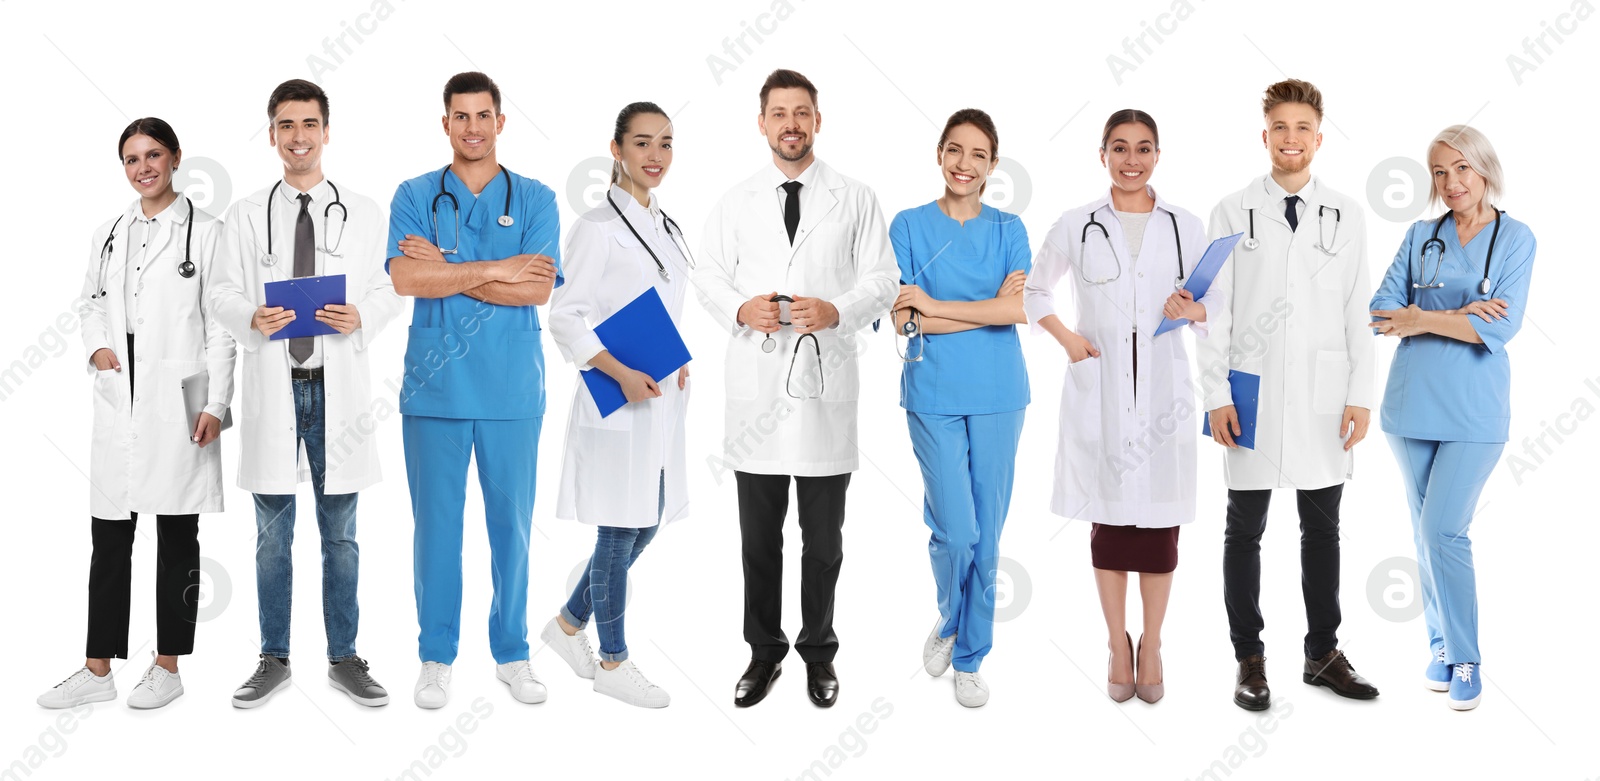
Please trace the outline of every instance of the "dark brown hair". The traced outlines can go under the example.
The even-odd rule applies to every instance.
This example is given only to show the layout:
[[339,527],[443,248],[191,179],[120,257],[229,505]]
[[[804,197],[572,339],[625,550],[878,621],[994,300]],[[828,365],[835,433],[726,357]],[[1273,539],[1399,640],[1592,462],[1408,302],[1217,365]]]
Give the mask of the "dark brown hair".
[[760,101],[761,113],[765,112],[769,93],[774,89],[789,88],[801,88],[806,90],[810,97],[813,107],[816,108],[818,93],[816,88],[809,79],[796,71],[785,69],[777,69],[768,75],[760,90]]
[[284,102],[305,101],[316,101],[320,110],[323,125],[327,126],[329,119],[329,103],[327,95],[321,87],[314,83],[303,79],[292,79],[282,83],[276,87],[269,98],[267,109],[269,122],[274,120],[277,107]]
[[485,74],[481,72],[472,71],[459,73],[450,78],[444,88],[443,100],[446,111],[448,112],[452,96],[459,94],[490,93],[495,109],[497,115],[501,113],[501,93],[495,82]]
[[1321,93],[1314,85],[1307,81],[1296,79],[1288,79],[1271,85],[1265,91],[1262,103],[1264,116],[1279,105],[1286,103],[1300,103],[1310,106],[1315,112],[1320,123],[1323,117],[1323,102]]
[[118,160],[122,160],[124,146],[128,139],[135,135],[145,135],[155,140],[174,154],[180,152],[181,148],[175,132],[169,124],[161,119],[153,117],[144,117],[132,121],[123,131],[118,141],[117,152]]
[[1116,111],[1108,118],[1104,127],[1100,149],[1104,151],[1109,141],[1114,128],[1123,124],[1133,123],[1145,125],[1150,131],[1157,150],[1160,148],[1159,139],[1159,132],[1155,121],[1151,115],[1141,110],[1128,108]]

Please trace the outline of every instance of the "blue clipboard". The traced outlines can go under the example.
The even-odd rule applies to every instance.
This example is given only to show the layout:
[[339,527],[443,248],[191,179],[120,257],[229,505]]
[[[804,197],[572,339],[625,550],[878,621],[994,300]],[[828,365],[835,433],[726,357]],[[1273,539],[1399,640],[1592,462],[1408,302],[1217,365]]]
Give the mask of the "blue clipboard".
[[265,305],[269,307],[281,307],[295,311],[295,319],[286,326],[270,336],[271,340],[330,335],[338,333],[333,327],[315,319],[315,312],[329,304],[346,304],[346,275],[338,275],[303,277],[265,283]]
[[[1216,239],[1210,244],[1197,265],[1189,275],[1183,287],[1198,301],[1206,294],[1222,266],[1231,254],[1235,245],[1243,234],[1239,233]],[[1154,336],[1176,329],[1191,322],[1186,319],[1171,320],[1164,317],[1156,330]]]
[[[1242,434],[1233,438],[1235,443],[1244,448],[1255,450],[1260,390],[1260,376],[1236,370],[1230,370],[1228,376],[1233,403],[1236,409]],[[1202,435],[1210,437],[1209,415],[1206,415],[1202,427]]]
[[[614,313],[594,329],[606,351],[625,366],[645,373],[659,383],[692,360],[688,349],[667,311],[655,288],[651,287],[621,309]],[[592,368],[580,373],[602,417],[608,416],[628,403],[620,384],[602,371]]]

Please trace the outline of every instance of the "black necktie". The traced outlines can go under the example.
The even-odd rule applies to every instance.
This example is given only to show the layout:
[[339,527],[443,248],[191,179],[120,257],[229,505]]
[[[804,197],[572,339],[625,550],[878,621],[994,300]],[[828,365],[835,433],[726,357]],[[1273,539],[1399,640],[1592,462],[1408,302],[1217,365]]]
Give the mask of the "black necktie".
[[1291,232],[1297,230],[1298,223],[1297,204],[1300,200],[1297,195],[1290,195],[1285,198],[1285,217],[1291,228]]
[[[297,196],[300,203],[300,209],[296,219],[294,250],[294,262],[293,273],[296,278],[314,276],[315,272],[315,249],[313,225],[308,209],[311,198],[308,194],[301,194]],[[298,337],[290,339],[289,352],[297,365],[302,364],[312,356],[314,349],[314,337]]]
[[788,181],[781,186],[787,193],[784,209],[784,220],[790,242],[792,246],[800,221],[800,204],[799,193],[802,183],[797,181]]

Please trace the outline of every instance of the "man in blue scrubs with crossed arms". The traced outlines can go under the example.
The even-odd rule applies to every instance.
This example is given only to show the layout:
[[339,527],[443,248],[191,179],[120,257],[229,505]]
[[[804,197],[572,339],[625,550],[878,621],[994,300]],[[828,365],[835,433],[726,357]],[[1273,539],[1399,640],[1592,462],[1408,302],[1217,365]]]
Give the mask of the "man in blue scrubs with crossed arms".
[[416,297],[400,396],[405,456],[414,516],[414,568],[422,670],[413,694],[419,708],[440,708],[448,702],[452,663],[457,653],[462,589],[461,557],[467,465],[475,453],[490,541],[494,594],[488,621],[497,677],[521,703],[543,702],[548,694],[529,666],[526,621],[529,537],[534,496],[537,446],[545,404],[542,346],[536,305],[545,304],[562,279],[558,263],[559,221],[553,191],[537,181],[512,174],[497,162],[494,145],[505,124],[498,86],[485,74],[469,71],[452,77],[445,86],[443,126],[454,152],[452,164],[400,184],[391,205],[388,269],[397,293]]

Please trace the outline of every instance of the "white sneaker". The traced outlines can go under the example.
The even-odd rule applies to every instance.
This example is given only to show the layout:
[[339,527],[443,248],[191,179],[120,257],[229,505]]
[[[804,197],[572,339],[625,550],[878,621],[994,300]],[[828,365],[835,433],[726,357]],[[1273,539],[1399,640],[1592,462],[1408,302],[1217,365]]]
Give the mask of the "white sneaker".
[[961,705],[971,708],[981,707],[987,703],[989,696],[989,690],[986,683],[979,673],[957,671],[955,677],[955,686],[956,698]]
[[631,660],[624,660],[615,669],[608,670],[598,665],[593,691],[610,696],[632,705],[648,708],[665,708],[670,702],[670,696],[665,690],[647,680]]
[[940,677],[947,671],[951,664],[953,648],[958,634],[953,634],[946,638],[940,638],[939,633],[944,622],[942,618],[937,620],[925,643],[923,651],[924,668],[927,673],[934,677]]
[[81,704],[113,700],[118,697],[111,672],[103,677],[96,676],[85,666],[66,679],[38,697],[35,702],[42,707],[53,709],[73,708]]
[[573,635],[567,635],[561,627],[558,619],[552,618],[541,632],[540,639],[555,651],[573,670],[581,678],[593,680],[596,676],[597,660],[584,631],[580,630]]
[[438,709],[448,703],[450,695],[449,691],[452,669],[450,665],[432,661],[423,663],[414,691],[414,699],[417,706],[426,709]]
[[544,702],[548,695],[546,687],[539,681],[528,660],[520,660],[496,666],[496,677],[509,686],[514,699],[527,704],[535,704]]
[[138,709],[153,709],[165,706],[184,693],[180,675],[168,671],[152,661],[139,684],[134,687],[127,701],[128,707]]

